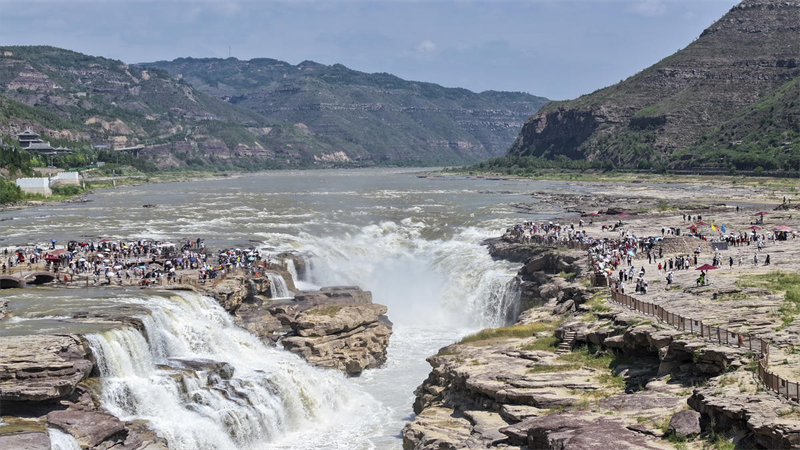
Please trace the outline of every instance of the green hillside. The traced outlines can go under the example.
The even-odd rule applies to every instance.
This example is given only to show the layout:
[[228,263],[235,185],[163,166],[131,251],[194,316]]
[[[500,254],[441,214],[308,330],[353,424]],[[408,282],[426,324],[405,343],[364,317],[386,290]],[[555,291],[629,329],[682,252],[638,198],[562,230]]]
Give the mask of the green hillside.
[[571,160],[633,168],[665,168],[728,167],[732,165],[740,169],[795,166],[796,154],[800,149],[796,140],[798,103],[794,100],[800,69],[800,3],[777,0],[747,0],[734,7],[723,17],[707,29],[689,46],[619,83],[570,101],[550,103],[528,120],[507,154],[512,157],[530,157],[552,159],[562,156]]
[[[436,164],[478,160],[503,154],[516,136],[524,120],[544,104],[546,99],[522,93],[492,92],[475,93],[465,89],[447,88],[435,84],[409,81],[384,73],[367,73],[351,70],[339,64],[329,66],[308,61],[295,65],[272,59],[203,59],[181,58],[176,60],[143,64],[139,67],[157,67],[211,95],[258,113],[275,122],[292,124],[307,133],[318,148],[310,151],[317,158],[350,160],[367,163]],[[299,143],[301,152],[308,150]]]

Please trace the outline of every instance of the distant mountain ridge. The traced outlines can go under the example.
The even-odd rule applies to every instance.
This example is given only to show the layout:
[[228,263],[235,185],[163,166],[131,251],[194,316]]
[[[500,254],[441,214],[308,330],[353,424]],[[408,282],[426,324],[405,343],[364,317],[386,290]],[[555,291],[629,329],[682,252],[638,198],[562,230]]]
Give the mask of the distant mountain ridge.
[[204,93],[258,113],[275,122],[292,124],[307,133],[310,139],[296,150],[308,152],[316,158],[343,159],[376,163],[423,163],[455,161],[474,161],[504,154],[515,138],[525,119],[548,101],[544,98],[522,93],[489,91],[480,93],[428,83],[409,81],[384,73],[370,74],[349,69],[339,64],[329,66],[309,61],[294,65],[281,61],[263,58],[244,61],[233,58],[223,59],[180,58],[175,60],[140,64],[140,67],[156,67],[167,71],[174,77],[185,81]]
[[510,157],[529,156],[551,158],[565,156],[573,160],[608,161],[619,167],[733,167],[743,169],[800,167],[800,132],[797,119],[800,115],[800,101],[795,101],[800,71],[800,2],[783,0],[745,0],[708,28],[690,45],[624,81],[570,101],[550,103],[528,119],[508,153]]
[[45,140],[70,146],[103,145],[121,147],[143,144],[149,146],[143,154],[160,167],[205,166],[230,163],[242,159],[272,160],[277,154],[261,142],[264,128],[271,122],[256,113],[229,104],[206,95],[185,83],[174,80],[163,70],[143,70],[119,61],[46,46],[0,47],[0,130],[11,139],[25,128],[31,128]]

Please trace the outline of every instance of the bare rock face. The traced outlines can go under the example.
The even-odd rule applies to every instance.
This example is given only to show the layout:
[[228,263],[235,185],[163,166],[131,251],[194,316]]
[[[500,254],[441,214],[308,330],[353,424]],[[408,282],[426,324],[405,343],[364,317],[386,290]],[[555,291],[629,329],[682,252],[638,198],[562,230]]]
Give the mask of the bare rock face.
[[51,444],[48,434],[44,432],[30,431],[24,431],[22,432],[10,433],[0,435],[0,448],[6,449],[23,450],[50,450]]
[[688,400],[688,405],[700,413],[703,427],[714,427],[719,432],[732,429],[746,430],[751,433],[759,448],[778,449],[791,449],[800,448],[800,425],[795,404],[779,398],[772,393],[757,390],[751,374],[740,372],[730,373],[711,379],[705,387],[697,388]]
[[88,345],[82,337],[74,335],[30,335],[26,336],[8,336],[0,337],[0,401],[41,401],[61,398],[73,393],[77,384],[89,376],[94,364]]
[[0,320],[4,319],[8,313],[8,300],[0,300]]
[[279,341],[284,348],[297,354],[316,366],[340,370],[352,376],[358,375],[366,369],[380,367],[386,360],[386,350],[392,330],[392,324],[386,317],[387,307],[372,303],[371,293],[352,286],[322,288],[318,291],[302,291],[291,301],[260,305],[255,303],[244,304],[236,311],[235,318],[238,325],[255,333],[264,341],[273,345]]
[[[362,295],[357,295],[354,302],[343,300],[334,300],[318,303],[314,306],[299,313],[290,324],[296,335],[284,338],[281,342],[284,348],[302,356],[314,365],[342,370],[349,375],[358,375],[365,369],[378,367],[386,361],[386,350],[391,332],[391,324],[384,315],[387,311],[386,306],[369,303],[360,303]],[[359,289],[355,294],[361,294]]]
[[700,421],[701,416],[699,412],[691,410],[684,410],[677,413],[671,418],[668,427],[668,433],[673,433],[678,436],[691,437],[700,434],[701,430]]
[[592,450],[601,448],[609,450],[650,449],[654,450],[662,448],[640,434],[629,429],[619,421],[607,419],[597,414],[581,413],[561,414],[557,413],[545,416],[528,419],[520,423],[502,430],[507,435],[512,444],[525,445],[533,449],[549,449]]
[[65,410],[54,411],[47,414],[47,419],[50,424],[60,429],[73,436],[83,448],[92,448],[104,441],[111,439],[116,435],[124,432],[125,428],[125,424],[114,416],[98,411],[88,411],[69,408]]

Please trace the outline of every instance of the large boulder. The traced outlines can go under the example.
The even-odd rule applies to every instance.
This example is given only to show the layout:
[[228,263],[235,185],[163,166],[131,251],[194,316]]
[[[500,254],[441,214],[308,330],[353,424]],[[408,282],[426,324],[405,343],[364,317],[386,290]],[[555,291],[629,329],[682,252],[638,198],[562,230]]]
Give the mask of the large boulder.
[[699,412],[691,410],[683,410],[685,411],[680,411],[673,415],[668,426],[668,433],[686,437],[690,437],[695,436],[701,433],[700,419],[701,415]]
[[334,302],[327,302],[300,313],[292,327],[298,335],[306,337],[320,337],[352,330],[362,325],[377,322],[381,315],[385,314],[388,310],[386,306],[377,304],[342,304]]
[[84,338],[76,335],[30,335],[26,336],[0,336],[0,401],[40,401],[58,399],[72,394],[78,383],[87,378],[91,373],[94,363],[87,343]]

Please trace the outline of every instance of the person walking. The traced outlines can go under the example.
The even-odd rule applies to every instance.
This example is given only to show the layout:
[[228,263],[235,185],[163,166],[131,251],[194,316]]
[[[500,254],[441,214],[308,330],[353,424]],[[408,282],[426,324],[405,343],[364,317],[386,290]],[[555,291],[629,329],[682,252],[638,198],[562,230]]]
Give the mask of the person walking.
[[729,266],[731,267],[729,267],[731,270],[734,264],[734,261],[732,257],[732,255],[729,259]]

